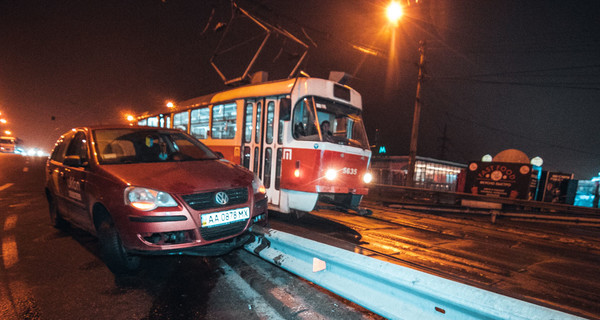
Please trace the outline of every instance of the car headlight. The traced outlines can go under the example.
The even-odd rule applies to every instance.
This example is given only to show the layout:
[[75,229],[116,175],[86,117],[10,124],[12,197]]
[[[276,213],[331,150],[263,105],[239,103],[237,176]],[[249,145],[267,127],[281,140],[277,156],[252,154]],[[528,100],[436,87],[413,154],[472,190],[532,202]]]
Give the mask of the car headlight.
[[363,176],[363,181],[368,184],[368,183],[372,182],[373,178],[372,174],[368,172]]
[[255,194],[258,193],[266,194],[266,189],[259,177],[255,174],[252,183],[253,190]]
[[129,187],[125,189],[125,200],[126,204],[130,205],[135,208],[139,210],[146,211],[152,210],[158,207],[175,207],[179,205],[177,203],[170,194],[164,192],[146,188],[136,187]]

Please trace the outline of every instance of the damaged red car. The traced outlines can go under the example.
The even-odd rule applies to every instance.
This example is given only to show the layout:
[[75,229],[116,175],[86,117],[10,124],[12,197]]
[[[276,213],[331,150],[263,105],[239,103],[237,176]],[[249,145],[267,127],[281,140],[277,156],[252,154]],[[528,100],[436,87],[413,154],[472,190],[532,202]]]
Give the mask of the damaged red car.
[[47,161],[45,189],[52,223],[58,228],[70,224],[98,236],[102,256],[108,267],[115,273],[128,273],[139,269],[141,256],[151,254],[186,254],[207,256],[224,254],[240,246],[250,237],[248,230],[253,224],[266,225],[268,212],[264,186],[256,175],[244,168],[224,160],[195,138],[179,130],[148,127],[113,126],[75,128],[60,137]]

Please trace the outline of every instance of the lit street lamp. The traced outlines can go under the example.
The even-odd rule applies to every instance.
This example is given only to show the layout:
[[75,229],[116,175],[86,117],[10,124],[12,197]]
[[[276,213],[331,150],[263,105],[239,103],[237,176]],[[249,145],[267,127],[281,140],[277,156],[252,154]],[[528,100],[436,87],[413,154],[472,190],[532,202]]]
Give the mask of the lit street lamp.
[[[414,181],[418,134],[418,130],[420,119],[421,101],[421,87],[424,76],[423,68],[424,64],[425,42],[421,40],[419,49],[420,55],[418,78],[415,103],[411,135],[409,154],[408,160],[407,185],[411,187],[414,186]],[[402,15],[402,6],[393,0],[387,7],[387,17],[390,22],[395,25]]]
[[389,21],[395,25],[396,25],[398,21],[401,17],[403,13],[402,7],[401,6],[398,2],[392,1],[388,6],[386,12],[387,17]]

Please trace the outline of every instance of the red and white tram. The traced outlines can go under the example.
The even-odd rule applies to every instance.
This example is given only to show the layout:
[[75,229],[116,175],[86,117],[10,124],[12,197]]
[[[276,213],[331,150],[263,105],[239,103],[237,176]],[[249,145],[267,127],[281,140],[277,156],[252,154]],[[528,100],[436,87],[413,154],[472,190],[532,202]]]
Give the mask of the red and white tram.
[[289,79],[248,85],[180,102],[166,112],[139,117],[138,125],[179,128],[189,133],[216,151],[222,153],[225,159],[250,169],[260,177],[266,187],[270,209],[285,213],[301,214],[314,209],[318,201],[333,203],[346,209],[352,209],[362,214],[368,213],[358,208],[361,199],[368,191],[367,186],[372,178],[369,169],[371,154],[362,118],[362,103],[360,94],[349,87],[330,80],[300,77]]

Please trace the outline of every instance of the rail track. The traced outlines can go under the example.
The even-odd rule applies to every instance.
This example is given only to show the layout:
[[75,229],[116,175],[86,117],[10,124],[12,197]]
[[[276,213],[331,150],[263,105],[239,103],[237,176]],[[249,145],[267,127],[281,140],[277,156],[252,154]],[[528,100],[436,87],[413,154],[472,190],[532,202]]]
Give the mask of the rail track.
[[323,205],[317,210],[293,223],[284,223],[276,217],[271,224],[274,228],[407,267],[512,297],[591,318],[600,318],[600,308],[597,303],[600,299],[600,281],[594,280],[600,269],[600,229],[584,226],[549,225],[505,219],[501,216],[493,223],[487,215],[474,215],[452,211],[410,210],[379,202],[367,201],[362,204],[374,212],[371,216],[362,216],[340,212],[331,206]]

